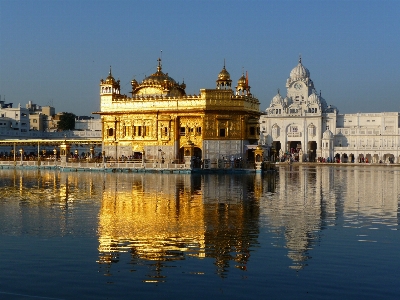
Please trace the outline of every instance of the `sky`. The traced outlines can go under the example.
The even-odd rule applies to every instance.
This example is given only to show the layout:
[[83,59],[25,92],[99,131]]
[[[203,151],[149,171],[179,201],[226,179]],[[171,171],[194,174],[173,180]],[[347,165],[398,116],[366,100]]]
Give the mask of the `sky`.
[[286,81],[301,55],[303,65],[310,71],[316,90],[321,93],[328,105],[335,105],[340,113],[399,112],[400,56],[400,1],[336,0],[276,0],[272,1],[264,0],[191,0],[137,1],[69,0],[0,0],[0,99],[24,107],[29,101],[42,106],[51,105],[59,112],[71,112],[77,115],[89,115],[100,110],[99,82],[107,77],[111,65],[114,78],[121,80],[121,93],[129,96],[131,79],[135,78],[139,82],[156,71],[157,59],[162,56],[163,71],[178,82],[185,81],[187,94],[198,94],[201,88],[215,88],[218,74],[225,65],[235,87],[242,73],[247,71],[252,94],[259,99],[261,111],[265,110],[279,89],[282,96],[286,95]]

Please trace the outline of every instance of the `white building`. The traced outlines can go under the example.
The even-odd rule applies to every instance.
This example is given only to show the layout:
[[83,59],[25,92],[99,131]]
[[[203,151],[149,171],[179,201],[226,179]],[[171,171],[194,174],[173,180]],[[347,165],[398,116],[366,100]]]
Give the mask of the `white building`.
[[17,108],[7,107],[0,107],[0,121],[1,125],[0,126],[2,129],[6,129],[15,132],[13,133],[28,132],[30,127],[29,116],[29,109],[23,108],[19,105]]
[[311,80],[309,70],[303,66],[300,58],[297,66],[291,71],[286,83],[287,94],[284,99],[279,92],[272,100],[270,106],[266,109],[265,114],[260,117],[260,142],[267,150],[268,155],[278,157],[282,160],[289,159],[301,161],[315,161],[319,160],[345,162],[389,162],[400,163],[400,112],[379,113],[340,114],[336,106],[328,105],[321,95],[316,93],[313,81]]

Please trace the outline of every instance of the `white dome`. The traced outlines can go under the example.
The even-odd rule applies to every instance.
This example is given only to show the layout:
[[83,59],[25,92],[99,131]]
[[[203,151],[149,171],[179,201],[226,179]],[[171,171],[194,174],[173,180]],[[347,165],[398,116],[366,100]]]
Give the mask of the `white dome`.
[[331,139],[333,138],[333,134],[328,128],[323,134],[323,139]]
[[310,73],[308,69],[303,66],[301,62],[301,58],[300,57],[298,65],[294,68],[292,70],[290,73],[290,77],[292,80],[309,78],[310,77]]
[[308,101],[311,103],[318,103],[320,102],[320,98],[319,97],[315,92],[315,91],[308,97]]
[[283,103],[283,99],[279,92],[278,93],[277,95],[273,97],[272,102],[272,104],[281,104]]

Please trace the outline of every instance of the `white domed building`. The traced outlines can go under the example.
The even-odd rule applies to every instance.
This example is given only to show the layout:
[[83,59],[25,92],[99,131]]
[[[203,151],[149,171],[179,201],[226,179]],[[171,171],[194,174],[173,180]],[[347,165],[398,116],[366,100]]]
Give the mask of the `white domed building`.
[[300,58],[296,67],[292,69],[286,83],[287,95],[284,99],[278,90],[277,95],[273,97],[269,106],[260,118],[260,142],[271,156],[284,160],[290,159],[297,161],[334,161],[346,163],[356,162],[385,163],[400,163],[400,116],[399,112],[375,113],[339,114],[338,109],[332,105],[328,106],[324,98],[316,92],[309,70],[303,65]]

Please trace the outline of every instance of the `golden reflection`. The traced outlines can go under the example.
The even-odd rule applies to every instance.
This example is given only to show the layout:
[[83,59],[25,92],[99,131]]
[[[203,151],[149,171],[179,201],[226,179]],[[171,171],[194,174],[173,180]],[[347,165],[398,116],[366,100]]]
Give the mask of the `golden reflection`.
[[[100,254],[99,263],[108,264],[119,261],[122,254],[128,252],[132,259],[137,258],[159,262],[185,259],[186,256],[201,258],[214,258],[218,275],[224,276],[231,262],[235,263],[237,268],[245,271],[251,246],[257,243],[258,230],[257,223],[259,211],[254,195],[259,184],[255,184],[254,175],[244,176],[173,174],[169,175],[146,173],[142,174],[113,174],[107,175],[99,217],[99,248]],[[156,263],[157,267],[164,265]]]
[[100,258],[100,262],[109,262],[106,257],[112,252],[124,252],[131,251],[142,258],[152,260],[165,260],[182,259],[182,252],[192,252],[191,255],[197,255],[198,251],[190,250],[194,248],[204,251],[204,228],[202,199],[200,194],[193,193],[190,175],[175,174],[166,176],[162,174],[139,174],[134,176],[121,174],[112,174],[107,177],[99,218],[99,251],[106,254]]

